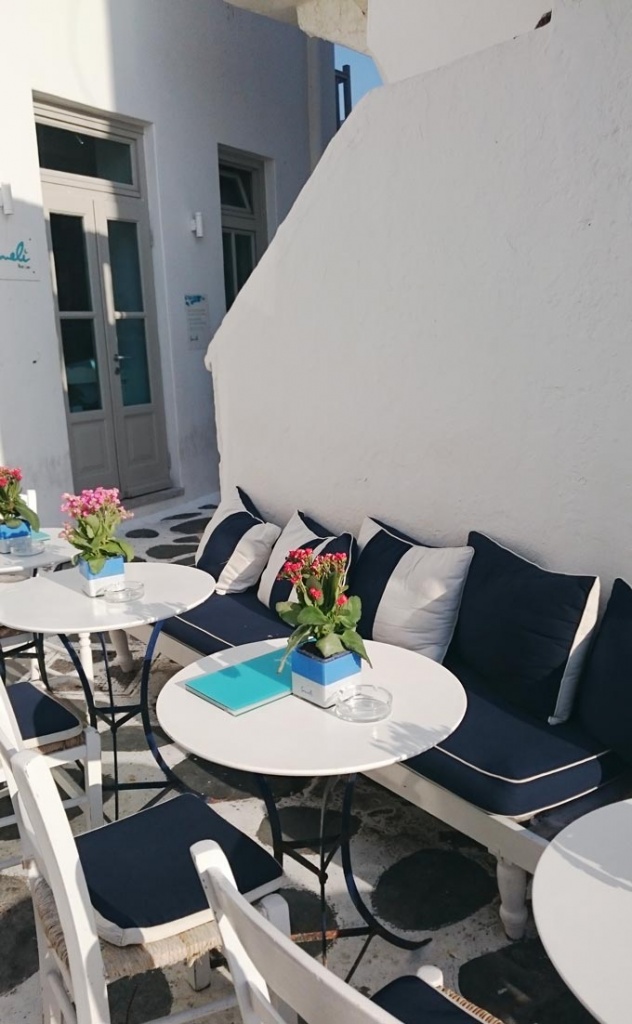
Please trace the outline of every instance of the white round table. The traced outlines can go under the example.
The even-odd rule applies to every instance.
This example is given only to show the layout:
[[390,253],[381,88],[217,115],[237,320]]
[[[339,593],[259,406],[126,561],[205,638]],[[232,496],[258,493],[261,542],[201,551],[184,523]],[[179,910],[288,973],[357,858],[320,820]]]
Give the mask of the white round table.
[[90,598],[82,592],[80,570],[74,568],[32,578],[0,591],[0,622],[10,627],[28,632],[55,634],[78,633],[80,658],[88,679],[92,679],[90,634],[121,630],[165,619],[199,605],[213,593],[216,583],[209,574],[194,568],[168,563],[138,563],[126,564],[125,573],[127,580],[144,583],[145,591],[141,599],[123,605],[111,604],[103,598]]
[[313,776],[346,775],[383,767],[412,757],[435,746],[453,732],[464,716],[467,704],[465,692],[458,679],[442,666],[414,652],[369,640],[366,646],[374,668],[362,663],[362,680],[388,689],[394,698],[388,719],[370,724],[349,723],[338,718],[332,709],[326,710],[291,695],[235,717],[186,690],[186,680],[259,656],[284,645],[286,640],[271,640],[232,648],[190,664],[165,684],[157,700],[157,716],[162,727],[184,750],[225,766],[258,774],[286,776]]
[[[95,725],[98,718],[106,721],[112,733],[115,783],[115,812],[118,817],[118,791],[124,788],[156,788],[156,783],[118,783],[116,730],[136,715],[141,715],[145,736],[155,758],[160,763],[149,720],[147,693],[150,662],[162,621],[204,602],[215,590],[215,579],[207,573],[198,569],[170,563],[138,563],[126,564],[125,574],[127,581],[144,583],[144,594],[140,599],[123,604],[112,604],[103,597],[92,598],[83,593],[80,571],[74,568],[31,578],[15,584],[0,593],[0,622],[10,627],[28,632],[59,635],[78,672],[85,694],[91,724]],[[105,663],[110,704],[97,706],[90,686],[92,658],[90,634],[124,630],[149,623],[156,624],[147,648],[141,679],[139,704],[115,705],[107,657]],[[79,660],[67,639],[67,634],[79,634]]]
[[600,1024],[629,1024],[631,1019],[629,970],[632,950],[632,800],[625,800],[593,811],[564,828],[549,844],[539,861],[533,881],[533,910],[538,931],[549,956],[563,980]]
[[[157,715],[161,726],[181,748],[210,761],[255,774],[266,804],[272,832],[274,853],[280,863],[285,853],[319,876],[321,913],[324,907],[327,870],[336,850],[340,850],[345,882],[350,898],[365,923],[362,927],[338,929],[335,936],[368,936],[347,977],[348,981],[375,934],[404,949],[415,951],[431,939],[415,941],[395,935],[376,919],[359,892],[353,872],[350,849],[352,803],[356,774],[402,761],[424,752],[446,738],[460,723],[466,711],[466,694],[459,680],[442,666],[414,652],[373,641],[366,644],[373,669],[363,662],[361,679],[390,690],[393,705],[387,719],[369,724],[341,720],[332,709],[323,709],[292,694],[235,717],[185,689],[186,680],[256,657],[285,645],[286,640],[270,640],[229,649],[190,664],[165,684],[157,700]],[[313,840],[284,840],[276,804],[264,776],[327,776],[320,814],[320,835]],[[326,836],[326,810],[333,783],[338,776],[346,776],[340,831],[336,837]],[[315,842],[319,848],[318,868],[297,851]],[[322,913],[321,935],[323,959],[326,963],[327,934]]]
[[44,541],[44,550],[38,554],[27,556],[18,556],[7,554],[0,554],[0,575],[7,574],[16,574],[33,571],[42,568],[55,566],[71,560],[77,554],[77,550],[70,543],[60,536],[60,527],[42,527],[41,532],[49,535],[49,539]]

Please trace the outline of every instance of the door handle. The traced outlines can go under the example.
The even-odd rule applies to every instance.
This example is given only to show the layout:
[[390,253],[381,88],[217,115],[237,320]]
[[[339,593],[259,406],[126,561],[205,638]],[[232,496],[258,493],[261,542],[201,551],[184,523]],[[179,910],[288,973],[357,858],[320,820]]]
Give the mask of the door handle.
[[115,354],[114,354],[113,358],[115,362],[120,363],[128,358],[128,357],[117,353]]

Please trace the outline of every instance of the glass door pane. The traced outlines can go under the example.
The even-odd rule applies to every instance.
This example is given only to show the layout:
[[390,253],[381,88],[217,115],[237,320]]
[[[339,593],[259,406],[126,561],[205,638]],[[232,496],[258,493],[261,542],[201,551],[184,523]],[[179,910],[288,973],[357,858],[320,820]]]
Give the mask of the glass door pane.
[[147,352],[144,306],[137,231],[137,225],[134,221],[108,220],[107,224],[117,344],[115,375],[120,377],[123,406],[150,404],[152,400]]
[[101,410],[103,406],[99,376],[94,327],[94,316],[85,316],[93,312],[83,217],[69,214],[50,213],[50,225],[63,356],[66,376],[68,411],[72,414]]

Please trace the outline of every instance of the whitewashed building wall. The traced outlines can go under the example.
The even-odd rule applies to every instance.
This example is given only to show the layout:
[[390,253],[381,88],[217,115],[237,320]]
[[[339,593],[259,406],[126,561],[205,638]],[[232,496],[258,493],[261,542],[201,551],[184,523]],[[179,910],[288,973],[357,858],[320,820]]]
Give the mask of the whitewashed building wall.
[[630,439],[632,435],[632,91],[630,87],[632,8],[627,0],[556,0],[551,25],[367,95],[338,134],[210,347],[208,359],[215,373],[222,487],[240,483],[272,518],[282,523],[297,506],[336,526],[357,528],[364,513],[378,516],[429,542],[461,543],[474,527],[559,570],[600,572],[607,585],[617,573],[632,580]]

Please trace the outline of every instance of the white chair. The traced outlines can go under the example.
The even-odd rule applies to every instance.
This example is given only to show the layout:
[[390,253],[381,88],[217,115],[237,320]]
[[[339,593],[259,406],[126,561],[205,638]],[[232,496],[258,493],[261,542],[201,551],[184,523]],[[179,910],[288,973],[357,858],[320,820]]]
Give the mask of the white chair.
[[[45,1024],[108,1024],[107,983],[153,969],[185,964],[191,967],[220,946],[218,930],[190,856],[191,837],[218,837],[229,855],[248,897],[253,899],[277,889],[283,877],[279,864],[264,850],[193,795],[178,797],[74,838],[52,778],[48,756],[17,748],[0,728],[0,756],[16,811],[35,910]],[[233,994],[166,1019],[183,1024],[235,1005]]]
[[[67,796],[63,803],[66,810],[77,806],[83,810],[87,829],[103,825],[101,747],[99,734],[94,728],[84,726],[78,717],[59,702],[28,682],[15,683],[7,688],[0,679],[0,728],[9,738],[14,749],[36,748],[47,754],[52,767],[57,768],[56,780]],[[64,770],[64,766],[77,763],[82,767],[83,786],[79,786]],[[23,858],[19,855],[0,860],[0,870],[19,863]],[[0,829],[16,824],[15,813],[0,818]],[[9,782],[0,770],[0,794],[10,792]]]
[[[253,910],[236,889],[229,863],[216,843],[204,842],[192,846],[191,853],[216,918],[244,1024],[285,1024],[290,1019],[281,1013],[273,1003],[272,994],[292,1008],[306,1024],[398,1024],[471,1024],[472,1020],[484,1021],[488,1024],[502,1024],[496,1018],[458,996],[441,988],[441,972],[434,968],[422,968],[430,982],[416,976],[402,977],[390,983],[369,999],[333,974],[297,946],[268,920]],[[274,903],[280,897],[271,896],[261,902],[274,915]]]

